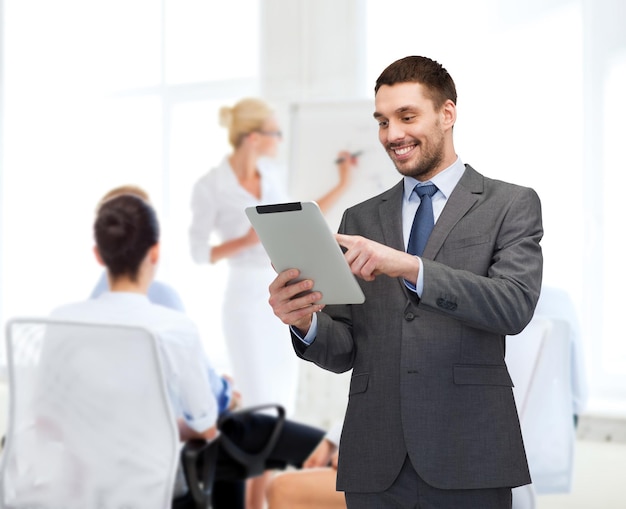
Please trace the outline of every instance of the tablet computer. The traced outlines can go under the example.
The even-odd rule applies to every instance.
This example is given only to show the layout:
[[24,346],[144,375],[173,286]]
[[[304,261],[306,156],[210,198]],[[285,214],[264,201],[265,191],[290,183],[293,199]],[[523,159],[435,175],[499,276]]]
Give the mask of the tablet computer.
[[316,202],[293,202],[251,207],[246,208],[246,213],[273,265],[277,272],[292,268],[300,270],[299,280],[310,279],[314,281],[314,290],[322,293],[321,304],[359,304],[365,301],[364,295],[344,256],[342,251]]

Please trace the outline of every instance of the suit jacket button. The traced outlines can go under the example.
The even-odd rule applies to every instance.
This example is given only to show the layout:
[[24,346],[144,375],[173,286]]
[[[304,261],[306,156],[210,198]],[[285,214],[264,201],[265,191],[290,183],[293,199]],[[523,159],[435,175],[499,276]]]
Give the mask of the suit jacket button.
[[414,313],[410,312],[407,312],[405,315],[405,319],[408,321],[412,321],[415,317]]

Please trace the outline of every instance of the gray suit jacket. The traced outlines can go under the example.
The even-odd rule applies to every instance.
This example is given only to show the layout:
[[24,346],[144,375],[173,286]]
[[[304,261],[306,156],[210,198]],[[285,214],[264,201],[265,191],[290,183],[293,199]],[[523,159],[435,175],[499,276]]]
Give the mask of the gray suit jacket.
[[[337,485],[340,490],[355,492],[383,491],[392,484],[408,454],[419,475],[430,484],[441,489],[466,489],[516,486],[530,483],[530,478],[510,378],[504,359],[505,335],[519,333],[531,319],[539,296],[542,276],[542,255],[539,243],[543,233],[540,201],[534,190],[489,179],[468,167],[451,195],[434,228],[423,255],[424,290],[421,299],[407,289],[403,280],[380,276],[371,282],[359,281],[367,299],[362,305],[328,306],[318,316],[318,331],[315,341],[308,347],[294,336],[293,345],[298,355],[336,373],[353,369],[341,445]],[[339,230],[343,233],[359,235],[404,251],[401,214],[403,182],[393,188],[346,211]]]

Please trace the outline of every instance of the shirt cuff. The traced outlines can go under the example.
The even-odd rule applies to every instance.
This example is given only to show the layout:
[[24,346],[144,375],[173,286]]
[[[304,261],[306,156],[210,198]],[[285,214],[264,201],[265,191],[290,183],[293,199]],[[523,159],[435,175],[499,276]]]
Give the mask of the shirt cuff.
[[310,327],[306,335],[302,337],[295,327],[291,326],[290,327],[291,332],[301,341],[307,345],[311,345],[315,339],[317,332],[317,315],[315,312],[312,316],[312,322]]
[[232,397],[232,387],[230,383],[229,383],[227,379],[222,377],[221,379],[223,386],[222,390],[218,397],[218,410],[219,414],[223,413],[229,407]]
[[423,265],[421,257],[417,257],[419,265],[419,270],[417,280],[415,285],[406,280],[404,280],[405,285],[408,289],[417,294],[417,296],[421,298],[423,292],[424,282],[423,269]]
[[[199,433],[202,433],[208,429],[216,425],[217,416],[212,413],[207,413],[204,415],[196,417],[186,414],[183,415],[183,418],[188,426],[195,431]],[[215,411],[215,408],[212,410]]]

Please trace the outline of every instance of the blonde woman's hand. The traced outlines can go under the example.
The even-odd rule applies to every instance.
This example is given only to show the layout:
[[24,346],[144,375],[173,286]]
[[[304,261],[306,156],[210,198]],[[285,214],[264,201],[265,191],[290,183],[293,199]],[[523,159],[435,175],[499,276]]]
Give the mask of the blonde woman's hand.
[[337,156],[337,162],[339,177],[340,185],[345,186],[349,185],[352,179],[353,175],[353,171],[356,167],[358,163],[358,158],[354,156],[348,151],[340,151]]
[[258,244],[260,241],[258,235],[252,226],[248,231],[243,237],[245,241],[246,245],[251,246]]

